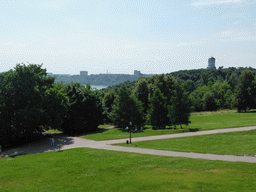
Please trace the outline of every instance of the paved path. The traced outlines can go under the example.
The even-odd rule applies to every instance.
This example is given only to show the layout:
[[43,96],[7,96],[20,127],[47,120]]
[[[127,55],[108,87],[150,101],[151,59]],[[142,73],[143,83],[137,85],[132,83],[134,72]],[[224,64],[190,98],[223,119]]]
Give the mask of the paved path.
[[[246,156],[225,155],[209,154],[198,153],[188,152],[180,152],[150,149],[129,147],[117,146],[109,145],[112,141],[96,141],[75,137],[54,136],[56,143],[61,143],[62,145],[61,149],[63,150],[68,149],[82,147],[98,149],[128,152],[156,155],[164,156],[183,157],[200,159],[215,160],[227,161],[238,162],[243,162],[256,163],[256,157]],[[4,152],[3,156],[12,156],[26,154],[46,152],[51,151],[58,150],[58,147],[51,147],[51,141],[49,137],[48,139],[25,146],[14,149]],[[240,131],[244,131],[256,129],[256,125],[252,127],[248,127],[227,129],[222,129],[207,131],[183,133],[177,134],[157,136],[145,137],[139,137],[141,138],[136,140],[141,141],[147,138],[152,138],[149,140],[155,139],[172,138],[186,136],[200,135],[210,134],[227,132]],[[127,139],[123,139],[124,143]],[[131,141],[135,141],[135,137],[134,139]],[[122,142],[119,139],[118,142]],[[114,142],[117,143],[117,140]]]
[[[193,136],[206,135],[213,134],[230,132],[243,131],[247,131],[256,129],[256,126],[251,126],[247,127],[231,128],[222,129],[210,130],[206,131],[190,132],[173,134],[161,135],[152,136],[142,137],[138,137],[132,138],[132,142],[143,141],[153,140],[164,139],[173,138],[184,137]],[[130,140],[130,138],[126,138],[126,139],[107,140],[103,141],[104,142],[107,144],[111,144],[124,143],[127,141],[125,140]]]

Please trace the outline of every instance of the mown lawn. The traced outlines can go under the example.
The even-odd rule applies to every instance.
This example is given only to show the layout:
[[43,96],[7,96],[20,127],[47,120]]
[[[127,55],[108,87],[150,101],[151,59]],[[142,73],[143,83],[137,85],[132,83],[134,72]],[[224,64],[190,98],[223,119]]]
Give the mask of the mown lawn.
[[[229,111],[225,110],[226,111],[212,112],[206,112],[192,113],[190,119],[191,123],[187,126],[183,126],[182,130],[178,125],[176,130],[172,129],[152,130],[152,127],[148,125],[145,128],[143,132],[136,133],[132,133],[132,137],[139,137],[157,135],[172,134],[176,133],[187,132],[191,129],[198,129],[199,131],[206,130],[239,127],[252,126],[256,125],[256,113],[237,113],[233,111]],[[108,130],[104,130],[100,133],[96,133],[84,136],[84,138],[95,140],[107,140],[116,139],[127,138],[131,135],[127,132],[123,132],[121,128],[116,128]]]
[[0,191],[255,191],[256,185],[256,164],[247,163],[201,160],[184,158],[155,156],[121,152],[108,151],[93,149],[80,148],[76,149],[72,149],[59,152],[50,152],[39,154],[26,155],[0,159]]
[[256,129],[251,131],[246,131],[226,133],[222,133],[218,134],[197,136],[176,138],[168,139],[154,140],[148,141],[134,142],[128,145],[126,144],[116,144],[118,145],[132,147],[146,148],[163,150],[176,151],[188,152],[209,153],[217,154],[238,155],[256,155]]

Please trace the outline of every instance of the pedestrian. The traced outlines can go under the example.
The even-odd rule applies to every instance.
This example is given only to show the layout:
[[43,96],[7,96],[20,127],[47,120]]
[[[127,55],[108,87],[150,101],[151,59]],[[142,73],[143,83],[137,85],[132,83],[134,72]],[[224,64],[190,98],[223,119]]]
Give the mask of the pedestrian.
[[54,148],[54,138],[52,138],[52,145]]

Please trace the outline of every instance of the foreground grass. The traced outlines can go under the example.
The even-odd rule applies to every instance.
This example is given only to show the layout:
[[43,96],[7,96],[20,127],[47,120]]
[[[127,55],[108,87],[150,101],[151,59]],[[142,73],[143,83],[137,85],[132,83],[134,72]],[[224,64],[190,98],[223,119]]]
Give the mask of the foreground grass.
[[81,149],[73,149],[60,152],[51,152],[38,154],[18,156],[14,158],[6,158],[0,159],[0,191],[255,191],[256,185],[256,164],[218,161],[200,160],[186,158],[166,157],[120,152],[108,151],[93,149],[79,148]]
[[[175,133],[188,132],[190,129],[207,130],[238,127],[252,126],[256,125],[256,113],[237,113],[234,111],[230,111],[224,110],[226,111],[212,112],[206,112],[192,113],[190,118],[191,124],[188,126],[183,126],[184,129],[179,129],[173,130],[175,129],[152,130],[152,126],[146,126],[146,128],[143,132],[137,133],[132,133],[132,137],[139,137],[156,135],[173,134]],[[116,139],[127,138],[131,135],[128,132],[124,132],[120,129],[114,128],[116,129],[104,130],[102,131],[104,132],[92,134],[84,136],[84,138],[95,140],[107,140]]]
[[157,140],[146,141],[138,142],[134,142],[128,145],[126,144],[116,144],[118,145],[132,147],[146,148],[163,150],[176,151],[188,152],[209,153],[217,154],[238,155],[256,155],[256,130],[252,131],[243,131],[239,132],[223,133],[211,135],[207,135],[188,137],[177,138]]

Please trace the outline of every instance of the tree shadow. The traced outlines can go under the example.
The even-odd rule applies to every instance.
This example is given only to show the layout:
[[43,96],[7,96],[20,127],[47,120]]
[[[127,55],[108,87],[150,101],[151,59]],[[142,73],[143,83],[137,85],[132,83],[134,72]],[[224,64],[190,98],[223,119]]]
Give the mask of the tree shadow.
[[[98,127],[95,131],[89,132],[79,133],[69,135],[71,136],[78,137],[87,136],[85,135],[90,135],[94,134],[101,133],[108,131],[109,131],[109,129],[99,128]],[[66,134],[65,136],[67,136]]]
[[[58,151],[59,149],[58,143],[59,144],[61,145],[60,149],[64,146],[70,145],[74,144],[74,138],[60,134],[48,134],[43,138],[45,139],[40,140],[27,144],[21,146],[16,148],[6,149],[0,153],[2,157],[10,157],[14,158],[18,156],[29,154],[40,153],[52,151]],[[54,138],[54,146],[52,146],[52,138]]]

